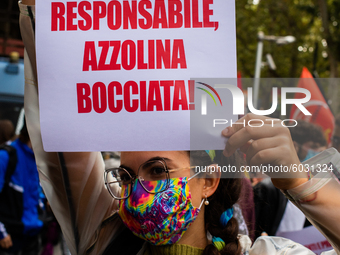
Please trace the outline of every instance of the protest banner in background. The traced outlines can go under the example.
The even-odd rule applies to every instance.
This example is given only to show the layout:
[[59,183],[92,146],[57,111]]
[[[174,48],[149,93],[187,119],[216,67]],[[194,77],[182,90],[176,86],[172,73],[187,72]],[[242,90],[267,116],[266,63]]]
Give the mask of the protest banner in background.
[[[334,128],[335,124],[334,116],[318,86],[312,75],[305,66],[302,71],[301,78],[297,86],[301,88],[308,89],[311,93],[311,98],[309,102],[304,105],[310,111],[312,115],[308,116],[304,115],[295,105],[292,106],[290,116],[291,119],[301,119],[306,121],[317,125],[322,127],[325,137],[328,143],[330,143]],[[324,79],[319,79],[321,83],[328,86],[330,81],[324,82]],[[295,94],[295,98],[301,98],[304,96],[299,93]]]
[[45,151],[144,150],[190,150],[190,113],[195,107],[190,98],[190,88],[195,89],[195,82],[188,81],[193,77],[212,78],[236,78],[236,55],[235,6],[234,0],[112,0],[94,1],[36,0],[36,42],[41,124],[43,143]]

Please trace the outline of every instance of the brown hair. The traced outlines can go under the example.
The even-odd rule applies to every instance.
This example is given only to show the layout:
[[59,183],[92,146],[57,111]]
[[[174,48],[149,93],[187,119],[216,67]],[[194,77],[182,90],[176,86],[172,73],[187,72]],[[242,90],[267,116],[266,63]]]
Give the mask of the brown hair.
[[14,127],[11,121],[9,120],[0,120],[0,144],[7,142],[9,140],[14,137],[15,133],[14,132]]
[[325,136],[321,127],[315,124],[307,122],[303,120],[298,120],[298,125],[295,127],[289,127],[289,128],[293,142],[294,141],[301,145],[307,142],[313,141],[312,142],[320,144],[320,146],[327,146],[327,142]]
[[[224,228],[220,222],[220,218],[223,212],[232,207],[239,199],[241,191],[241,179],[236,176],[232,176],[235,178],[221,178],[217,189],[213,195],[208,198],[209,202],[209,205],[205,207],[205,213],[204,217],[205,219],[206,229],[210,232],[212,236],[221,238],[226,244],[224,248],[220,251],[212,244],[207,245],[202,255],[240,255],[242,247],[241,246],[238,239],[238,234],[239,228],[237,220],[233,217],[232,217]],[[216,160],[213,162],[205,151],[191,151],[190,153],[191,165],[208,166],[214,163],[218,163],[220,165],[229,166],[227,165],[235,166],[239,169],[241,165],[241,158],[236,152],[233,156],[226,158],[219,152],[220,158],[216,155]]]

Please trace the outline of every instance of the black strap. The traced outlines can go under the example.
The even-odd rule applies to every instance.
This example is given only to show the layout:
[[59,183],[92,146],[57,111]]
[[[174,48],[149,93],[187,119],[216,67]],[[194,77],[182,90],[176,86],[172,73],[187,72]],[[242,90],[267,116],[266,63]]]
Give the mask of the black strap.
[[9,156],[9,159],[6,172],[5,179],[5,183],[9,183],[10,181],[10,179],[14,172],[16,167],[17,161],[17,156],[16,149],[9,145],[4,144],[0,145],[0,150],[6,150]]

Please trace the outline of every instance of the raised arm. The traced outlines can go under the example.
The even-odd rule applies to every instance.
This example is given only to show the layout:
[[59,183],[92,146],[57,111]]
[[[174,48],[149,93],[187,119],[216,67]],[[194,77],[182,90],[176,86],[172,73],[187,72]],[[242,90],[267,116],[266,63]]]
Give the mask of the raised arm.
[[[235,125],[222,132],[224,136],[229,138],[224,153],[227,156],[233,153],[238,147],[246,154],[246,158],[249,165],[257,165],[286,166],[289,171],[279,173],[273,172],[268,174],[272,179],[273,184],[285,194],[306,216],[310,221],[329,241],[337,253],[340,254],[340,223],[338,219],[340,211],[340,185],[338,180],[340,165],[340,154],[333,148],[327,150],[307,161],[301,164],[296,154],[290,135],[288,128],[282,127],[281,124],[275,126],[266,116],[256,116],[252,114],[248,114],[239,121],[245,120],[246,124],[251,120],[261,119],[265,123],[261,128],[257,127],[253,128],[249,126]],[[309,180],[310,174],[316,175]],[[296,171],[293,168],[302,170]]]
[[69,248],[72,254],[101,254],[116,233],[120,231],[120,223],[117,223],[118,219],[114,219],[110,221],[104,221],[112,216],[117,208],[116,204],[105,188],[103,177],[104,169],[104,165],[100,152],[69,153],[71,152],[45,152],[43,148],[40,130],[40,126],[38,96],[38,87],[36,69],[34,26],[35,21],[34,0],[23,0],[19,3],[20,11],[20,24],[22,36],[26,48],[25,53],[25,112],[27,125],[36,159],[42,186],[54,213],[61,227]]
[[[340,254],[340,225],[338,221],[340,210],[340,186],[338,178],[340,169],[340,155],[335,148],[331,148],[303,163],[307,165],[313,170],[316,175],[309,181],[292,189],[283,191],[286,196],[304,213],[309,220],[330,242],[337,253]],[[318,168],[318,173],[314,170]]]

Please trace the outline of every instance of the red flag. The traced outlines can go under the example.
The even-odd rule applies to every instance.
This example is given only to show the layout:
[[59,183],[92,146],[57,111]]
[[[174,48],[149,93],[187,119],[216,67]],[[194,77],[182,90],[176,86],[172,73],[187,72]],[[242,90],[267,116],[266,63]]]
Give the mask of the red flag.
[[237,76],[237,84],[238,88],[240,88],[243,92],[242,80],[242,76],[240,71],[238,71]]
[[[301,119],[314,124],[321,126],[324,132],[327,142],[330,143],[334,127],[334,117],[325,100],[312,75],[306,67],[304,67],[297,87],[304,88],[309,90],[311,94],[311,98],[309,102],[302,105],[313,115],[305,115],[294,105],[292,105],[290,117],[292,119],[298,120]],[[306,96],[301,93],[296,93],[294,98],[303,98]]]

